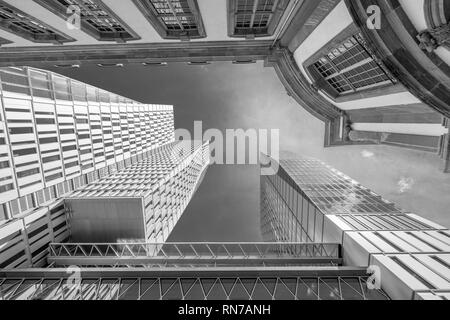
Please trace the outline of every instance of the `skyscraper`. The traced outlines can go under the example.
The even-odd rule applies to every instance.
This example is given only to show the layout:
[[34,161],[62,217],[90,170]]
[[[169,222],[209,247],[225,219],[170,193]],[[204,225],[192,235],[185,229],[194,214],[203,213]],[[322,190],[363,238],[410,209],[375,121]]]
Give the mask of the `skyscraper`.
[[209,162],[209,141],[203,144],[192,141],[179,141],[167,144],[150,151],[145,158],[120,171],[89,184],[71,193],[65,200],[66,208],[70,214],[72,241],[79,242],[113,242],[124,241],[165,242],[202,180]]
[[[164,241],[167,237],[195,191],[202,178],[209,161],[207,144],[174,141],[174,119],[172,106],[143,104],[51,72],[27,67],[13,67],[0,69],[1,97],[0,130],[0,268],[10,268],[45,265],[49,242],[66,242],[70,237],[73,225],[74,236],[92,237],[96,234],[96,241],[107,235],[115,240],[139,239]],[[109,204],[115,203],[115,215],[116,228],[99,233],[98,226],[107,224],[112,217],[103,212],[103,221],[95,224],[101,212],[96,205],[86,206],[80,211],[80,197],[99,202],[101,196],[120,197],[121,201],[108,199]],[[139,202],[139,211],[120,210],[120,204],[125,198]],[[132,216],[136,223],[133,227],[118,218],[128,215]],[[68,201],[69,207],[65,205],[64,198],[81,187]],[[89,225],[81,218],[89,214]],[[145,220],[143,209],[145,199]],[[67,212],[73,217],[72,223]],[[94,208],[97,215],[91,214]],[[137,232],[130,233],[131,228]]]
[[398,299],[448,297],[450,293],[448,258],[450,251],[450,230],[425,219],[415,214],[405,212],[388,201],[344,174],[318,160],[298,157],[293,155],[286,155],[278,161],[279,169],[277,174],[270,176],[261,176],[261,228],[263,236],[267,241],[294,241],[328,243],[341,243],[343,252],[343,264],[349,266],[375,266],[379,271],[381,288],[392,298]]

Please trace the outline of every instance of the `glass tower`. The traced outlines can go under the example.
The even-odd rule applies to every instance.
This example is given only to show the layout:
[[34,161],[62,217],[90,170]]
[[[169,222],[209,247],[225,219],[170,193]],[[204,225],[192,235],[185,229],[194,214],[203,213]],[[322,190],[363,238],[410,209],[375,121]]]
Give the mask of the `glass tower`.
[[[261,186],[261,227],[264,239],[271,241],[288,241],[321,242],[325,239],[324,234],[324,215],[338,215],[345,221],[354,224],[364,219],[372,220],[372,225],[379,223],[386,227],[400,223],[422,226],[421,222],[416,222],[404,215],[393,203],[386,200],[342,173],[318,160],[286,156],[279,161],[279,170],[276,175],[268,176],[261,176],[260,182]],[[357,220],[351,218],[353,214],[359,214]],[[374,220],[369,216],[377,215]]]
[[292,241],[318,243],[341,243],[342,249],[343,265],[367,267],[378,272],[381,288],[386,291],[391,298],[407,299],[414,298],[437,298],[450,296],[449,267],[450,233],[448,229],[412,213],[405,212],[394,204],[335,169],[316,159],[304,158],[285,153],[279,161],[267,157],[263,163],[277,162],[279,169],[273,176],[260,176],[261,191],[260,204],[262,236],[267,241]]

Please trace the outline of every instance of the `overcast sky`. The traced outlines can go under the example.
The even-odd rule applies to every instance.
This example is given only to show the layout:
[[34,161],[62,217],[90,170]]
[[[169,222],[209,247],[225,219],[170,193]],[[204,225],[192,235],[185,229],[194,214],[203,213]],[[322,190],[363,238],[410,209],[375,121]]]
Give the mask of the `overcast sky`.
[[[173,104],[175,112],[175,127],[192,130],[194,120],[203,120],[203,128],[232,129],[243,128],[280,129],[281,149],[321,159],[408,211],[419,214],[450,228],[450,174],[444,174],[440,169],[440,160],[436,155],[389,146],[355,146],[349,147],[323,148],[324,124],[311,115],[289,97],[272,68],[264,68],[262,62],[248,65],[234,65],[228,62],[216,62],[205,66],[194,66],[181,63],[173,63],[163,67],[126,66],[122,68],[110,68],[84,67],[62,71],[58,68],[54,71],[145,103]],[[259,227],[259,171],[257,166],[241,165],[214,165],[209,168],[204,180],[170,237],[168,241],[261,241]]]

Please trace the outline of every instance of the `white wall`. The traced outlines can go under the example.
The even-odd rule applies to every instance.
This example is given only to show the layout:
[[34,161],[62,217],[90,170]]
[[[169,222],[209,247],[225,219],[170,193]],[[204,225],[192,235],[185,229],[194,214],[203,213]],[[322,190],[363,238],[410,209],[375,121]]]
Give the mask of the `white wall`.
[[294,53],[294,57],[298,64],[301,65],[310,57],[347,27],[353,22],[351,15],[348,11],[344,1],[341,1],[317,27]]
[[440,136],[444,134],[448,133],[448,128],[446,128],[440,124],[432,124],[410,123],[353,123],[352,126],[353,130],[363,131],[378,132],[394,133],[407,134],[417,135],[434,136]]
[[421,103],[421,101],[407,91],[402,92],[386,95],[381,96],[362,99],[349,101],[340,103],[333,103],[338,107],[343,110],[351,110],[378,107],[394,105],[403,105],[405,106],[409,104]]

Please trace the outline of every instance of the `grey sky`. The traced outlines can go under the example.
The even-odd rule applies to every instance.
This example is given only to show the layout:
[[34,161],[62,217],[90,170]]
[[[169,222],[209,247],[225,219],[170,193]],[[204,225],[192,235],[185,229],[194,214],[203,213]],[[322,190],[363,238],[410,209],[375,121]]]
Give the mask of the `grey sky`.
[[[182,63],[172,63],[165,67],[126,66],[122,68],[99,68],[95,67],[66,70],[54,69],[54,71],[145,103],[173,104],[175,111],[175,127],[192,130],[194,120],[203,120],[203,129],[216,128],[220,130],[242,128],[280,129],[282,149],[321,159],[408,211],[417,213],[450,228],[450,175],[439,170],[440,161],[436,155],[388,146],[383,146],[323,148],[324,125],[290,98],[272,68],[264,68],[262,63],[247,65],[234,65],[228,62],[217,62],[207,66],[192,66]],[[259,169],[255,166],[236,166],[216,165],[210,167],[204,180],[170,237],[168,241],[261,241],[259,230]]]

